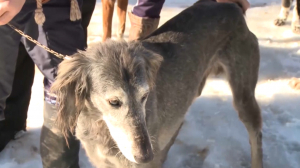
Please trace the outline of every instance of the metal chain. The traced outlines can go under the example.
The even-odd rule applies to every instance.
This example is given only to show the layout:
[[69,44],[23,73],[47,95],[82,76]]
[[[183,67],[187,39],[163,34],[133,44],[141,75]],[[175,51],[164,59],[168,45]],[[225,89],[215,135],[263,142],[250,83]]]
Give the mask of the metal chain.
[[18,29],[14,26],[9,23],[8,24],[9,26],[22,36],[29,40],[30,41],[44,49],[50,53],[51,53],[57,57],[61,59],[69,58],[69,56],[68,55],[64,55],[57,52],[38,42],[38,41],[33,39],[33,38],[28,35],[27,35],[22,31]]

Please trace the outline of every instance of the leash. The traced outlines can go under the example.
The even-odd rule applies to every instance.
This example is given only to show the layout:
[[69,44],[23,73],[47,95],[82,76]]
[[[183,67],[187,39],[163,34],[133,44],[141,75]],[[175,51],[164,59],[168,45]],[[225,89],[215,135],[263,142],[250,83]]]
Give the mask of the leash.
[[[27,35],[22,31],[18,29],[14,26],[12,24],[8,23],[8,27],[9,26],[18,33],[22,36],[24,37],[38,46],[42,48],[52,54],[61,59],[70,59],[70,56],[61,54],[55,51],[40,43],[39,42],[28,35]],[[45,15],[43,12],[43,6],[44,0],[36,0],[37,8],[35,11],[35,17],[34,15],[35,20],[38,25],[43,25],[43,24],[45,21],[46,20]],[[77,0],[70,0],[70,20],[72,21],[76,21],[81,19],[81,13],[79,5]]]
[[70,56],[61,54],[55,51],[40,43],[36,40],[31,37],[32,36],[27,35],[22,31],[18,29],[14,26],[12,24],[8,23],[8,27],[9,26],[18,33],[22,36],[24,37],[38,46],[42,48],[52,54],[61,59],[70,59]]

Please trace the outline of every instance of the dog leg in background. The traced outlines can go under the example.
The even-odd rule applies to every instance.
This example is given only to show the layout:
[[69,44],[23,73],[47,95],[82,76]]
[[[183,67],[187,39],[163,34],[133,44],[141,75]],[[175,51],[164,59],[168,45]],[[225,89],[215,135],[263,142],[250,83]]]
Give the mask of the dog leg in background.
[[241,36],[243,35],[239,35],[234,39],[228,45],[220,54],[224,55],[225,53],[228,59],[224,60],[220,56],[220,60],[223,65],[232,91],[233,97],[233,103],[235,108],[238,113],[240,119],[243,123],[248,131],[250,144],[251,148],[251,156],[252,164],[251,168],[263,168],[263,164],[262,160],[263,156],[262,149],[262,135],[261,131],[262,123],[262,119],[259,106],[255,98],[255,89],[258,77],[259,63],[260,60],[259,49],[256,37],[250,32],[247,38]]
[[275,25],[277,26],[281,26],[285,24],[288,16],[289,14],[290,9],[292,2],[292,0],[282,0],[282,5],[281,10],[277,18],[274,22]]
[[128,0],[118,0],[117,3],[117,12],[119,20],[119,24],[117,33],[117,37],[120,39],[123,38],[124,32],[125,32],[126,22],[126,16],[127,12]]
[[292,25],[292,31],[297,34],[300,34],[300,26],[299,15],[299,11],[298,6],[300,2],[300,0],[296,0],[296,4],[293,10],[293,14]]
[[103,32],[102,41],[104,41],[109,38],[111,38],[112,30],[112,23],[113,15],[115,0],[102,0],[102,4],[103,18]]

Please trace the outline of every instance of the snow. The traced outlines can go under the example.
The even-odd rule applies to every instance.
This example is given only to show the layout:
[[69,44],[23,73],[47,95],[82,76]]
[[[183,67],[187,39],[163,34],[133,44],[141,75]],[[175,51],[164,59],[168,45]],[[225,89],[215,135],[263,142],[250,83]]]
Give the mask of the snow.
[[[300,77],[300,36],[292,33],[290,23],[292,15],[289,16],[288,22],[285,26],[277,27],[273,25],[273,21],[277,16],[280,10],[280,0],[250,0],[252,8],[247,11],[246,16],[247,23],[250,29],[258,38],[260,46],[261,58],[259,79],[256,90],[256,97],[261,108],[263,119],[263,141],[264,163],[265,168],[300,168],[300,91],[292,90],[288,85],[289,79],[294,76]],[[250,147],[247,132],[244,126],[239,120],[237,114],[232,106],[232,95],[227,82],[221,78],[212,78],[208,80],[201,97],[197,99],[190,109],[186,116],[185,123],[169,153],[168,158],[163,167],[166,168],[250,168]],[[28,123],[28,132],[21,138],[11,142],[9,144],[4,151],[0,153],[0,168],[42,168],[41,159],[39,153],[39,143],[40,129],[43,122],[42,116],[43,104],[42,75],[37,71],[32,94],[32,98],[29,110]],[[167,0],[161,15],[161,24],[194,2],[190,0]],[[97,5],[89,30],[89,41],[91,45],[100,39],[100,33],[102,20],[101,15],[101,5],[100,1]],[[80,162],[81,168],[92,168],[83,150],[80,151]],[[129,23],[127,21],[125,37],[128,37]],[[115,16],[113,28],[117,26],[117,20]],[[129,10],[135,3],[135,1],[131,0]]]

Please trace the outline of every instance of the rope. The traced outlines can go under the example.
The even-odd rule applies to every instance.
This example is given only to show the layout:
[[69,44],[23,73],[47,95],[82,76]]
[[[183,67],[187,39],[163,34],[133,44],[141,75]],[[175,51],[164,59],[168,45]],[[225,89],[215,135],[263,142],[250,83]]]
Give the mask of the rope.
[[45,17],[44,13],[43,12],[42,4],[42,0],[36,0],[37,4],[37,9],[35,11],[35,20],[38,25],[43,25],[43,22],[44,24],[46,18]]
[[81,19],[81,12],[79,7],[78,2],[77,0],[71,0],[71,4],[70,15],[70,20],[72,21],[76,21]]
[[[81,17],[81,13],[79,5],[77,0],[71,0],[70,15],[70,19],[71,21],[75,21],[80,20],[82,16]],[[35,11],[35,20],[38,25],[43,25],[43,23],[44,23],[46,19],[44,14],[43,11],[42,4],[43,6],[43,1],[41,0],[36,0],[37,4],[37,9]]]
[[38,46],[44,49],[50,53],[51,53],[57,57],[61,59],[70,59],[70,56],[61,54],[55,51],[40,43],[36,40],[31,37],[32,36],[27,35],[22,31],[18,29],[14,26],[12,24],[8,23],[8,27],[9,26],[18,33],[22,36],[24,37]]
[[[61,54],[55,51],[40,43],[39,42],[28,35],[27,35],[22,31],[18,29],[14,26],[9,23],[8,22],[8,26],[9,26],[18,33],[22,36],[24,37],[38,46],[44,49],[50,53],[61,59],[70,59],[70,56]],[[37,4],[37,8],[35,11],[35,17],[34,17],[37,24],[42,26],[46,20],[45,15],[43,12],[43,6],[42,8],[43,2],[43,0],[36,0]],[[76,21],[81,19],[81,13],[78,2],[77,0],[71,0],[70,16],[70,20],[72,21]]]

